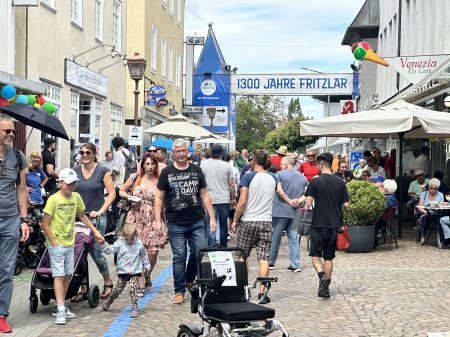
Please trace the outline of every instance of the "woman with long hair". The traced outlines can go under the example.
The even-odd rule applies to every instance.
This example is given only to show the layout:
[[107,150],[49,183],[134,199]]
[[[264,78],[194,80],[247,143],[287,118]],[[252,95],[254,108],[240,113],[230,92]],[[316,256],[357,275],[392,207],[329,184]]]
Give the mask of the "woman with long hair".
[[[147,152],[143,156],[140,165],[139,173],[131,175],[129,179],[124,184],[119,192],[120,197],[127,199],[132,195],[141,199],[140,201],[131,205],[131,208],[125,220],[125,223],[132,223],[137,227],[138,233],[138,237],[143,243],[147,251],[150,262],[150,272],[146,276],[145,283],[145,287],[147,291],[151,290],[152,284],[150,279],[150,275],[157,261],[159,250],[163,248],[166,241],[166,234],[161,232],[156,231],[155,227],[154,208],[154,199],[157,188],[157,184],[159,175],[159,164],[156,156],[152,153]],[[140,278],[141,295],[143,295],[144,287],[144,279]]]
[[43,204],[43,199],[41,189],[43,188],[49,179],[43,171],[43,165],[41,153],[37,151],[34,151],[30,153],[28,161],[29,161],[28,170],[26,177],[26,182],[27,190],[29,195],[29,199],[30,205]]
[[[79,193],[85,205],[85,211],[92,218],[98,218],[97,230],[104,236],[107,220],[106,214],[116,195],[112,178],[109,169],[97,162],[97,147],[92,143],[84,143],[79,150],[80,158],[80,165],[73,168],[80,180],[76,185],[75,191]],[[113,283],[110,277],[108,263],[99,245],[96,242],[93,249],[90,253],[99,271],[103,277],[104,283],[103,290],[100,297],[103,299],[107,298],[113,289]],[[70,300],[74,302],[78,302],[87,299],[87,290],[85,285],[82,285],[79,293]],[[105,188],[108,195],[105,199]]]

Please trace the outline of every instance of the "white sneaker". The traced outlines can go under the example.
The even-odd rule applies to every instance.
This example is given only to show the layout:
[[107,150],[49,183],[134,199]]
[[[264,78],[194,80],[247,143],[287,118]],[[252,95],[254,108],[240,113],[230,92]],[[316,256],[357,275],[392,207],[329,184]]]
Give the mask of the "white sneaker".
[[[70,311],[68,307],[65,307],[65,312],[66,318],[71,319],[78,317],[76,315]],[[52,310],[52,315],[53,317],[57,317],[58,311],[57,305],[55,305]]]
[[66,316],[65,311],[61,311],[63,310],[59,311],[58,310],[57,316],[55,320],[55,324],[60,325],[65,325],[66,323]]

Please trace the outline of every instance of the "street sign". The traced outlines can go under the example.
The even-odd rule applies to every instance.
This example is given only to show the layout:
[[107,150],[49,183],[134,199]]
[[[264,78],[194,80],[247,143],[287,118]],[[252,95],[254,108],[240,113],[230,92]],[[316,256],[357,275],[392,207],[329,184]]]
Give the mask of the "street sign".
[[182,110],[183,113],[194,114],[202,114],[203,110],[203,107],[201,106],[185,106]]
[[143,127],[137,126],[129,126],[129,131],[128,144],[131,145],[138,145],[138,146],[142,145],[143,141]]
[[192,36],[187,36],[186,39],[186,44],[189,45],[203,45],[204,43],[204,37]]

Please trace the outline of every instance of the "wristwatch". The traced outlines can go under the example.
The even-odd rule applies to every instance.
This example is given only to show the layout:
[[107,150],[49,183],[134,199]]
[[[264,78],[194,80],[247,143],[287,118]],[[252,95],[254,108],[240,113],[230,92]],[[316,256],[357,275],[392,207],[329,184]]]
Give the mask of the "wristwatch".
[[28,217],[20,217],[21,224],[24,223],[25,223],[29,224],[30,222],[30,218]]

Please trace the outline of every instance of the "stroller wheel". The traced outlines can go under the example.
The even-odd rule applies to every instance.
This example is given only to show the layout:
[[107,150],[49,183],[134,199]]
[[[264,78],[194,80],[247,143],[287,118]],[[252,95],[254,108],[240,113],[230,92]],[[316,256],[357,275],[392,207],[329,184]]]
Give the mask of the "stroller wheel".
[[199,335],[194,334],[188,327],[184,326],[181,326],[179,330],[177,336],[178,337],[196,337]]
[[31,254],[27,261],[27,267],[31,269],[36,269],[39,263],[40,259],[40,257],[36,254]]
[[20,274],[22,271],[22,258],[18,256],[16,260],[15,268],[14,270],[14,274],[15,276]]
[[89,287],[88,296],[88,303],[91,308],[94,308],[98,306],[99,301],[100,297],[100,293],[99,288],[97,285],[92,285]]
[[41,289],[40,292],[39,299],[40,297],[40,302],[44,305],[48,305],[51,299],[51,297],[44,291],[46,290]]
[[30,299],[29,308],[31,313],[35,313],[37,311],[38,305],[38,300],[37,295],[31,295],[29,301]]

